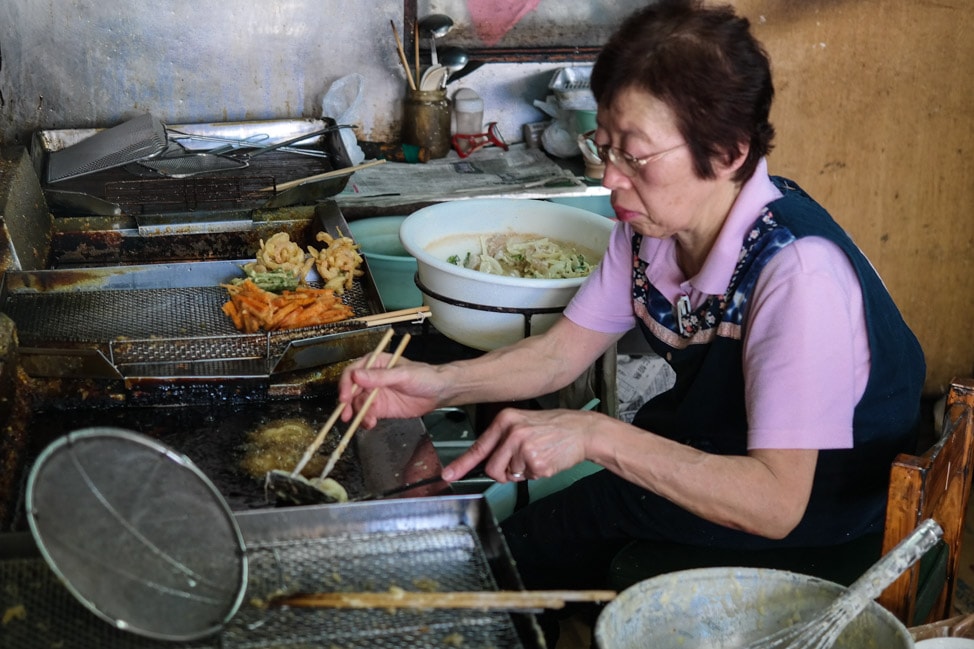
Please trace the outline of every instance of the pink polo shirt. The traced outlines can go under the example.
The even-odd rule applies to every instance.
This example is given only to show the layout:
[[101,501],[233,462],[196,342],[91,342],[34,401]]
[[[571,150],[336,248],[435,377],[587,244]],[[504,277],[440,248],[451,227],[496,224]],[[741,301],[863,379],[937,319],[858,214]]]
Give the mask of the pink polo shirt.
[[[741,329],[749,448],[828,449],[851,448],[853,410],[864,391],[871,365],[860,284],[850,261],[836,245],[820,237],[805,237],[782,249],[763,270],[756,285]],[[708,295],[724,293],[736,265],[743,239],[765,205],[782,196],[768,178],[766,161],[761,162],[751,179],[745,183],[704,265],[696,276],[685,278],[676,261],[674,240],[643,237],[639,257],[648,262],[647,277],[672,303],[685,294],[695,309]],[[605,333],[623,333],[637,325],[632,303],[631,226],[619,222],[613,231],[605,257],[565,310],[565,315],[577,325]]]

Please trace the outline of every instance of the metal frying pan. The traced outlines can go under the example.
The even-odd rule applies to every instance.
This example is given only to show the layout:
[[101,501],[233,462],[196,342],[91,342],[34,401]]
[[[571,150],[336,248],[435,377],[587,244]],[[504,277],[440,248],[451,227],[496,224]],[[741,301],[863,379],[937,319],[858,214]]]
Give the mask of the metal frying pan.
[[191,641],[216,633],[231,619],[241,605],[247,585],[248,565],[243,537],[229,508],[213,484],[189,459],[154,440],[121,428],[89,428],[61,437],[43,451],[29,474],[26,496],[27,521],[43,557],[71,593],[89,610],[118,628],[158,640]]

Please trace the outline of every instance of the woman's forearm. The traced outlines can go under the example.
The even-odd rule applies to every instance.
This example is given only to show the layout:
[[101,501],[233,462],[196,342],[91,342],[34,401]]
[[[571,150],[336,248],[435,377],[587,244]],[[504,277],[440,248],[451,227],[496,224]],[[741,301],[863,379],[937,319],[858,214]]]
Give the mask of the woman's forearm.
[[677,442],[637,429],[622,422],[604,418],[598,430],[589,437],[587,457],[627,480],[637,484],[712,522],[769,538],[783,538],[796,526],[804,514],[810,494],[818,451],[773,449],[752,451],[746,456],[726,456],[707,453]]
[[582,328],[563,317],[553,327],[543,334],[524,339],[513,345],[489,352],[478,358],[450,363],[437,368],[446,375],[444,382],[446,386],[441,405],[452,406],[481,402],[499,402],[528,399],[553,392],[569,384],[594,362],[614,341],[616,337]]

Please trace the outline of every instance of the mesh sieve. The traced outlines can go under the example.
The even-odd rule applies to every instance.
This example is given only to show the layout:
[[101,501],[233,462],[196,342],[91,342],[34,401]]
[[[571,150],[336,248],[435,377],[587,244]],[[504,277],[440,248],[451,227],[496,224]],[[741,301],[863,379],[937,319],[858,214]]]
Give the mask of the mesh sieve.
[[[0,609],[22,604],[30,616],[8,623],[6,646],[12,649],[57,646],[67,649],[98,647],[107,649],[210,648],[216,649],[278,647],[282,649],[320,647],[397,649],[454,646],[502,649],[537,646],[518,632],[514,619],[528,616],[494,611],[416,611],[296,609],[264,609],[258,604],[281,590],[298,591],[342,590],[346,591],[385,590],[394,585],[407,590],[489,590],[497,587],[482,532],[463,524],[417,529],[405,520],[384,520],[382,513],[367,514],[376,518],[374,526],[401,526],[407,529],[366,532],[331,533],[324,522],[318,538],[299,538],[305,534],[289,528],[290,514],[285,510],[248,513],[251,518],[275,518],[278,533],[270,538],[246,538],[249,576],[243,605],[218,636],[191,643],[163,643],[114,629],[77,604],[40,559],[0,560],[0,582],[9,585],[0,592]],[[328,508],[334,513],[367,507],[369,512],[386,511],[374,502]],[[415,516],[422,506],[403,503],[397,507]]]
[[211,481],[186,457],[152,439],[123,429],[103,427],[79,430],[49,444],[32,468],[28,481],[25,507],[33,536],[46,561],[78,600],[106,622],[152,639],[191,640],[213,635],[233,616],[242,601],[248,573],[242,535],[229,508]]

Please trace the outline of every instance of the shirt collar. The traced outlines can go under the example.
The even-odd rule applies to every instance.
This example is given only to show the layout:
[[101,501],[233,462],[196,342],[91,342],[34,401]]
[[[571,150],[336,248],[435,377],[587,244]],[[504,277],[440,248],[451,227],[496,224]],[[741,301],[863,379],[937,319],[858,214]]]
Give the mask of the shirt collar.
[[742,243],[747,232],[759,217],[764,207],[783,195],[773,184],[768,176],[766,158],[761,158],[751,178],[744,183],[730,211],[712,248],[699,272],[689,280],[694,289],[710,295],[720,295],[726,290],[738,261]]

